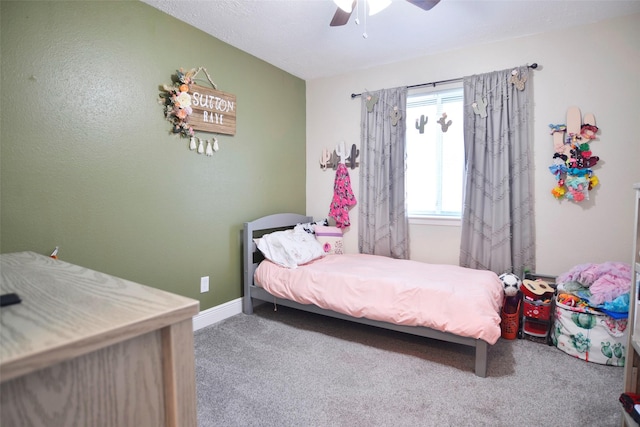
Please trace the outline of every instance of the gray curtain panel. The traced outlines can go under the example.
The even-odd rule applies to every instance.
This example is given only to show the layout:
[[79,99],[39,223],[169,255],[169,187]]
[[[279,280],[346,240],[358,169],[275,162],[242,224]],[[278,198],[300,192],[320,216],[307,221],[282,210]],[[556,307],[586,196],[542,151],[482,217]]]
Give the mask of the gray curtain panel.
[[376,91],[363,94],[361,98],[361,145],[359,213],[359,253],[380,255],[403,259],[409,259],[408,215],[406,207],[405,182],[405,169],[406,147],[405,143],[406,125],[405,115],[407,91],[406,87]]
[[534,199],[531,181],[532,163],[529,147],[532,142],[530,135],[530,115],[532,86],[531,73],[527,66],[516,68],[517,74],[511,69],[463,78],[465,103],[464,126],[465,164],[465,181],[460,260],[460,266],[490,270],[497,273],[512,272],[522,277],[524,270],[535,271]]

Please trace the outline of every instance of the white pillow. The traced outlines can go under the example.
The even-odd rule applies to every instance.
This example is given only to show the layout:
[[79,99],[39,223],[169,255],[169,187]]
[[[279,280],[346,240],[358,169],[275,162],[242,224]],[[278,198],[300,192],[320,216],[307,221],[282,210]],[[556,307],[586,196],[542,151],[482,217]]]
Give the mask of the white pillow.
[[258,248],[268,260],[287,268],[295,268],[299,265],[305,264],[311,261],[321,257],[325,255],[322,245],[316,240],[315,236],[304,231],[303,226],[296,226],[294,229],[274,232],[262,236],[257,243]]

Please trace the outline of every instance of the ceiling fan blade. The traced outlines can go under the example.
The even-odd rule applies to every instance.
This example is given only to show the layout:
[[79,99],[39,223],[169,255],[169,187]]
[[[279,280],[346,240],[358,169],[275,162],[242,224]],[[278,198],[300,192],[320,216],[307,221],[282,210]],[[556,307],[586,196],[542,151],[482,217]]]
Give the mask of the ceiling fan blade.
[[351,8],[351,12],[347,12],[338,7],[330,23],[330,26],[341,26],[345,25],[348,21],[355,7],[357,0],[353,0],[352,6]]
[[440,0],[405,0],[412,4],[419,7],[424,10],[430,10],[440,2]]

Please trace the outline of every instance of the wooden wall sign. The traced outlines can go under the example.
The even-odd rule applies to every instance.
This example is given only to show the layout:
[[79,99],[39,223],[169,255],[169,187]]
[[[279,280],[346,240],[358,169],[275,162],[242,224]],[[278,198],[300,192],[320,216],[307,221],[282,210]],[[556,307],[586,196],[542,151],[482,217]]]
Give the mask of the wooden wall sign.
[[[217,138],[203,139],[196,135],[195,131],[231,135],[235,135],[236,129],[236,96],[219,90],[204,67],[187,71],[182,68],[179,69],[173,79],[173,84],[160,86],[161,93],[158,102],[163,106],[165,118],[172,123],[171,134],[190,139],[189,149],[198,153],[210,156],[219,149]],[[212,88],[195,85],[195,79],[200,71],[204,72]]]
[[191,97],[191,106],[192,112],[189,118],[189,123],[193,129],[199,131],[231,135],[235,135],[236,131],[236,99],[235,95],[213,89],[193,84],[189,87],[189,93]]

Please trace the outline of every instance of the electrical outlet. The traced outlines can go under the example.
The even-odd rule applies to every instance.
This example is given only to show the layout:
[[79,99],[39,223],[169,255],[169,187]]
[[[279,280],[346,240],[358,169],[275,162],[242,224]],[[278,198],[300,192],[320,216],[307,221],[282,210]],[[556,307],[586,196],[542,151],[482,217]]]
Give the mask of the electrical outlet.
[[202,293],[209,292],[209,276],[203,276],[205,277],[201,277],[200,284],[200,292]]

